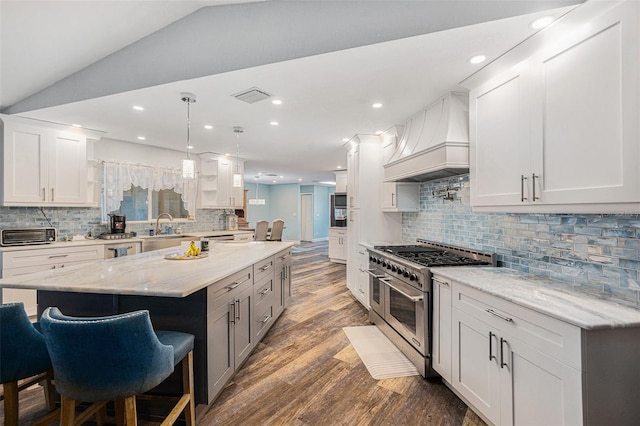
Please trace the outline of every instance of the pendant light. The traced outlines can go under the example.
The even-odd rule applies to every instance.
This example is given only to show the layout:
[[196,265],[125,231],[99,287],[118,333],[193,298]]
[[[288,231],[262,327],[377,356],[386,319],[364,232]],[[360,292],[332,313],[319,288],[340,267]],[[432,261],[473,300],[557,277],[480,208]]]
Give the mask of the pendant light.
[[249,204],[252,205],[265,205],[267,201],[263,198],[259,198],[259,184],[258,182],[259,176],[255,176],[256,186],[256,194],[255,198],[251,199],[249,199]]
[[183,92],[181,95],[181,100],[187,104],[187,134],[186,155],[186,159],[182,159],[182,172],[183,178],[191,179],[195,178],[195,161],[190,158],[190,151],[192,147],[190,143],[190,104],[195,103],[196,101],[196,97],[193,93]]
[[236,135],[237,139],[237,147],[236,168],[236,172],[233,176],[233,187],[239,188],[242,187],[242,177],[240,173],[239,164],[239,135],[243,132],[243,128],[239,126],[234,126],[233,130]]

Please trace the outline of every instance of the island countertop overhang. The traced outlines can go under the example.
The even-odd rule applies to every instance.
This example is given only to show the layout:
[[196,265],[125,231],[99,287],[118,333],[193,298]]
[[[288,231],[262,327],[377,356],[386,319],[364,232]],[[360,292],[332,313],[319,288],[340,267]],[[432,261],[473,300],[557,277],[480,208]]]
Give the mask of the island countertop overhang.
[[0,279],[0,288],[11,288],[84,293],[177,297],[185,297],[230,275],[293,246],[295,242],[246,242],[242,243],[224,242],[210,244],[208,258],[193,260],[165,260],[166,255],[178,251],[175,247],[113,259],[99,260],[63,268]]

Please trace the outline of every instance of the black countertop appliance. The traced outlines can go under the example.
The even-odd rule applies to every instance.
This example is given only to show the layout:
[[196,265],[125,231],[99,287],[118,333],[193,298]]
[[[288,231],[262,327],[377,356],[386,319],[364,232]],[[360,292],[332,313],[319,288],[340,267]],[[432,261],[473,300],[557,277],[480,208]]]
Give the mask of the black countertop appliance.
[[109,213],[109,234],[121,234],[125,233],[126,223],[126,214],[121,214]]

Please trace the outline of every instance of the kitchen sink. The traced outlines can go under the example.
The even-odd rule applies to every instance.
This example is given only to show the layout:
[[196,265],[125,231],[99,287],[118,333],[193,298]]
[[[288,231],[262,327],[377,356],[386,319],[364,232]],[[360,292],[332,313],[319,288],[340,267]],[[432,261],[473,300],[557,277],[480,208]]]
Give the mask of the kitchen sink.
[[195,239],[192,237],[181,235],[158,235],[156,236],[142,237],[142,251],[145,252],[176,246],[180,246],[182,241],[191,241]]

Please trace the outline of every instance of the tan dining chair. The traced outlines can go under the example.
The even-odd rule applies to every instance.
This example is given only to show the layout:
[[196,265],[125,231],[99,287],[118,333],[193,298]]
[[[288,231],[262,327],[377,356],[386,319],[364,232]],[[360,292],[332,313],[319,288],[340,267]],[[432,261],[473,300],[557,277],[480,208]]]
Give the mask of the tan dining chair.
[[281,219],[277,219],[273,221],[272,227],[270,235],[268,239],[270,241],[282,241],[282,237],[284,225],[284,221]]
[[256,222],[256,224],[254,238],[255,241],[266,241],[267,239],[268,227],[268,221],[264,220],[261,220]]

